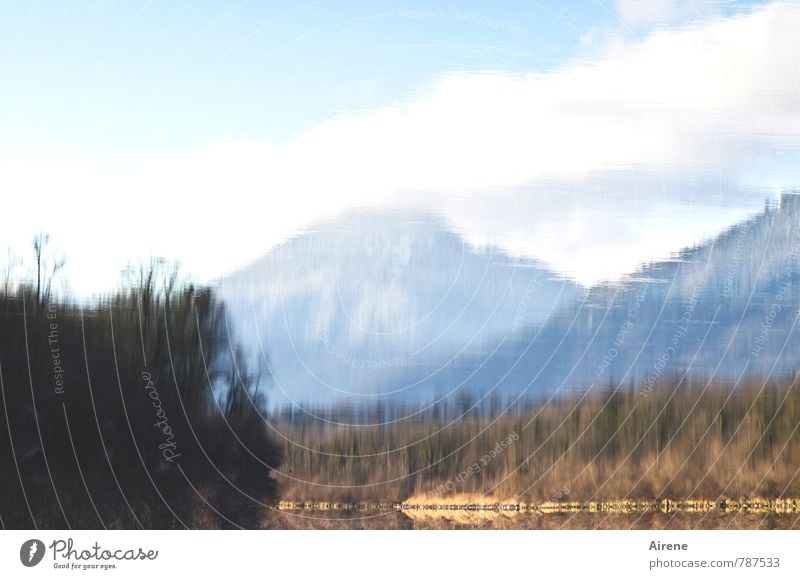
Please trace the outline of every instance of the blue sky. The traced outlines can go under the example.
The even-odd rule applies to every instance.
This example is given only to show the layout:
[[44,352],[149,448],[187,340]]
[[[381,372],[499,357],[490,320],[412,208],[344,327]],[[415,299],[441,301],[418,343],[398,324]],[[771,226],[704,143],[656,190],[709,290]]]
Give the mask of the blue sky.
[[588,36],[616,32],[630,36],[641,33],[641,27],[625,22],[612,6],[597,2],[463,1],[318,1],[222,2],[214,1],[134,2],[119,0],[91,0],[87,2],[4,2],[0,7],[0,121],[2,142],[12,147],[50,144],[105,154],[114,151],[184,150],[230,135],[280,142],[336,114],[403,101],[421,93],[442,73],[463,70],[545,71],[591,50]]
[[[585,284],[621,275],[645,260],[662,258],[762,206],[764,196],[798,184],[797,144],[800,137],[795,28],[800,22],[798,3],[660,0],[599,2],[454,1],[444,2],[138,2],[95,0],[87,2],[0,2],[0,189],[9,200],[0,221],[0,243],[23,255],[33,233],[45,229],[69,258],[69,282],[80,294],[109,287],[125,264],[154,254],[181,261],[200,278],[212,279],[255,258],[288,235],[330,215],[356,207],[386,210],[399,205],[437,210],[476,244],[491,242],[536,257]],[[550,233],[570,222],[571,242]],[[609,209],[612,196],[633,213]],[[120,203],[130,221],[119,222]],[[668,215],[685,215],[679,227]]]
[[[97,151],[188,148],[230,134],[280,141],[337,113],[403,100],[417,93],[444,71],[473,68],[546,69],[574,52],[586,27],[611,20],[608,12],[588,2],[575,18],[562,7],[540,7],[522,2],[487,5],[481,2],[407,3],[401,9],[398,2],[134,2],[95,0],[75,3],[5,2],[0,21],[0,53],[3,57],[1,105],[4,142],[15,147],[26,142],[34,146],[43,140]],[[569,31],[559,19],[571,18]]]

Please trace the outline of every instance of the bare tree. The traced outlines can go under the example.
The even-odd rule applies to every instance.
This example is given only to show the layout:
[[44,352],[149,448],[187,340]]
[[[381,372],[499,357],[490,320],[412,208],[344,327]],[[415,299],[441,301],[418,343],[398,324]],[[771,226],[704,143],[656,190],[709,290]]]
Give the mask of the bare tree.
[[33,238],[33,247],[36,266],[36,300],[37,304],[41,304],[41,290],[43,273],[44,249],[49,242],[49,235],[41,232]]
[[66,262],[64,257],[55,257],[49,258],[46,254],[46,249],[50,241],[49,234],[41,232],[33,238],[33,248],[36,266],[36,303],[40,306],[46,301],[50,299],[52,287],[52,282],[63,268]]

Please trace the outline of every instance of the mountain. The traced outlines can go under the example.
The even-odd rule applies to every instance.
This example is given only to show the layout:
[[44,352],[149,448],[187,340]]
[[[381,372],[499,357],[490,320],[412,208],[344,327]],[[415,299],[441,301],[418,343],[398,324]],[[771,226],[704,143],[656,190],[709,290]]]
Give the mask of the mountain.
[[554,274],[535,261],[515,259],[495,250],[476,251],[467,245],[438,218],[411,214],[384,216],[357,213],[331,222],[284,243],[250,266],[223,281],[221,288],[242,338],[252,350],[267,353],[276,386],[271,394],[275,404],[341,401],[346,404],[380,398],[415,404],[456,396],[462,399],[533,397],[621,385],[646,388],[666,379],[715,377],[731,381],[781,375],[797,370],[800,346],[795,325],[800,303],[800,195],[784,195],[777,205],[703,243],[680,252],[669,260],[645,265],[624,280],[586,290]]
[[[779,206],[770,206],[748,221],[735,225],[708,242],[681,251],[669,261],[645,265],[622,282],[592,288],[573,307],[537,326],[529,327],[516,339],[505,341],[490,357],[477,353],[462,362],[458,387],[481,396],[493,389],[506,397],[533,396],[627,386],[647,389],[667,380],[675,384],[678,379],[718,379],[732,382],[781,376],[795,372],[800,366],[800,339],[796,326],[800,300],[800,195],[783,195]],[[428,385],[440,395],[453,389],[453,385]]]
[[442,359],[459,359],[466,352],[483,351],[509,335],[529,326],[543,324],[551,314],[571,305],[582,291],[575,283],[562,279],[535,261],[513,258],[493,249],[475,251],[436,216],[404,212],[390,215],[355,213],[324,223],[281,244],[258,261],[219,282],[219,288],[230,310],[239,338],[262,364],[267,364],[274,381],[273,403],[284,404],[290,401],[363,401],[394,394],[404,399],[424,400],[430,395],[422,381],[439,371],[435,365]]

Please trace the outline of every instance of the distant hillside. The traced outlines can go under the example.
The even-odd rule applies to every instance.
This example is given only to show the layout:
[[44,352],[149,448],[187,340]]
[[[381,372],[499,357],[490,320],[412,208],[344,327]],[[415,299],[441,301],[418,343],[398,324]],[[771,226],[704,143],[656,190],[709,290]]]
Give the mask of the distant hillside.
[[266,353],[277,384],[273,402],[375,401],[376,396],[409,403],[454,396],[509,398],[614,386],[620,383],[645,388],[668,376],[715,376],[735,380],[741,375],[779,375],[796,370],[800,347],[794,325],[800,302],[800,195],[783,195],[781,202],[705,243],[678,253],[673,260],[646,265],[623,281],[586,290],[553,274],[536,262],[513,259],[496,251],[475,252],[435,217],[404,214],[392,216],[354,215],[333,221],[284,243],[248,268],[224,280],[221,287],[244,341],[253,351]]
[[335,398],[361,399],[397,388],[414,397],[427,397],[427,393],[407,382],[409,376],[421,379],[436,370],[430,363],[494,345],[501,337],[544,322],[552,313],[570,305],[582,291],[574,283],[561,279],[536,262],[511,258],[496,251],[474,251],[435,216],[402,213],[395,215],[355,214],[331,221],[284,243],[247,268],[223,280],[219,287],[231,310],[244,343],[260,355],[262,348],[278,385],[272,399],[329,400]]
[[[493,387],[505,395],[538,394],[576,389],[617,387],[620,383],[647,388],[668,377],[713,377],[734,381],[741,377],[777,377],[797,370],[800,357],[800,340],[795,325],[800,303],[800,196],[784,195],[779,205],[733,227],[707,243],[680,252],[674,260],[646,265],[620,284],[595,287],[571,310],[550,318],[543,326],[528,328],[522,337],[503,343],[494,355],[487,357],[477,354],[459,364],[466,388],[480,394]],[[469,370],[481,366],[476,374]]]

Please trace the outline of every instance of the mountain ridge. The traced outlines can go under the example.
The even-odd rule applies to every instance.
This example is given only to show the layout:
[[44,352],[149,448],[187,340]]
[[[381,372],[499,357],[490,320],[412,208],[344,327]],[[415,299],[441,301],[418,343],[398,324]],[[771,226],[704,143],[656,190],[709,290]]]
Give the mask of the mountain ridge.
[[678,251],[673,259],[644,265],[621,281],[585,288],[556,274],[537,261],[514,258],[497,251],[474,251],[458,234],[448,231],[442,217],[409,212],[395,215],[357,214],[331,221],[289,241],[220,284],[244,343],[267,353],[278,394],[276,403],[341,401],[346,404],[385,398],[420,404],[458,392],[477,397],[494,390],[506,397],[546,395],[603,384],[652,384],[670,375],[715,376],[734,381],[746,368],[750,374],[791,373],[800,352],[791,312],[800,307],[798,256],[800,252],[800,195],[784,194],[777,205],[767,205],[763,212],[732,226],[710,240]]

